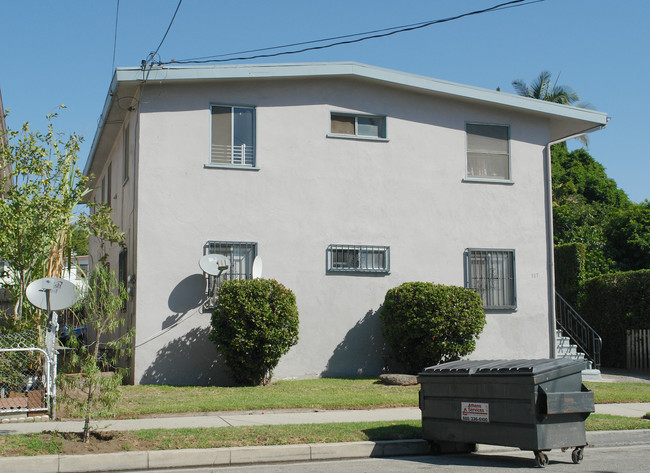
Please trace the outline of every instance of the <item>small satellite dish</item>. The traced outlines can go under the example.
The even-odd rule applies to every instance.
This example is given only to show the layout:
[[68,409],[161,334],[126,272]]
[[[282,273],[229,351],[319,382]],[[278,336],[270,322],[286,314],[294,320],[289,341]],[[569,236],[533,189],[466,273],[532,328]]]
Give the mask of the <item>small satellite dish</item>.
[[[59,278],[42,278],[30,283],[26,290],[26,295],[29,301],[35,306],[43,310],[58,311],[66,309],[74,305],[78,298],[78,289],[76,285],[67,280]],[[48,293],[49,295],[49,308],[48,305]]]
[[260,256],[256,256],[253,262],[252,271],[252,277],[255,279],[260,278],[262,274],[263,264],[262,265],[262,260]]
[[199,265],[204,272],[210,275],[219,276],[221,273],[229,268],[228,260],[225,256],[218,254],[209,254],[203,256],[199,261]]

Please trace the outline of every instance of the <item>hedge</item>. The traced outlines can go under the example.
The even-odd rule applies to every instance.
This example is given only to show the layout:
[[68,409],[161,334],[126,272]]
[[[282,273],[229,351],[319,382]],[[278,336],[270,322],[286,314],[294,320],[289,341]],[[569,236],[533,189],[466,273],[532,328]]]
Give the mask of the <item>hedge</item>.
[[574,307],[577,307],[578,297],[580,285],[584,277],[586,252],[585,245],[581,243],[570,243],[566,244],[556,245],[554,250],[555,260],[555,283],[556,291],[568,302]]
[[625,368],[626,344],[626,330],[633,329],[650,329],[650,270],[640,270],[616,273],[595,277],[584,281],[579,304],[579,311],[584,318],[599,334],[603,340],[603,348],[601,354],[602,366]]
[[223,356],[232,373],[233,379],[240,384],[252,385],[265,384],[270,380],[273,371],[282,356],[298,342],[299,316],[294,293],[289,289],[273,279],[253,279],[249,280],[226,280],[219,289],[216,305],[212,315],[211,331],[209,336]]
[[389,290],[386,295],[380,314],[383,324],[383,335],[395,359],[406,366],[410,372],[416,373],[428,366],[457,359],[474,351],[476,344],[476,340],[483,329],[486,321],[481,298],[476,291],[455,286],[447,286],[423,282],[409,282]]

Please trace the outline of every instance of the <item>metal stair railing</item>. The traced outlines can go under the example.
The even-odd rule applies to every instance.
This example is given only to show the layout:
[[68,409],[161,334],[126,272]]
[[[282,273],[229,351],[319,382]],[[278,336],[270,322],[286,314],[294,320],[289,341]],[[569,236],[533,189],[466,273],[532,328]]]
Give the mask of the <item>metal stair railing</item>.
[[602,339],[594,329],[573,309],[569,303],[556,292],[556,305],[555,309],[556,315],[556,325],[578,348],[592,363],[595,369],[600,369],[600,354],[602,346]]

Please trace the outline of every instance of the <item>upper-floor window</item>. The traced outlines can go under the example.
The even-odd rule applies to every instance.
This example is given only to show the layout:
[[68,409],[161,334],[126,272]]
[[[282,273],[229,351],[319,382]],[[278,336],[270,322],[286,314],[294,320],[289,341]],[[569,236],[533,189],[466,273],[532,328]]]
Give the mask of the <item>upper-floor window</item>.
[[503,250],[497,249],[467,249],[465,255],[466,276],[465,287],[474,289],[480,294],[485,309],[504,310],[514,310],[517,306],[515,275],[515,251],[508,249]]
[[129,179],[130,154],[130,131],[129,126],[130,125],[126,124],[123,130],[123,149],[122,172],[122,178],[124,184]]
[[360,115],[340,113],[331,113],[331,135],[338,135],[367,138],[375,138],[386,139],[386,117],[380,116]]
[[505,125],[466,123],[467,143],[467,165],[466,178],[473,179],[503,181],[511,181],[509,134],[509,127]]
[[111,206],[112,195],[112,163],[109,163],[107,170],[106,179],[106,199],[105,203],[109,206]]
[[218,105],[212,105],[211,110],[211,149],[210,164],[219,165],[229,165],[255,167],[256,163],[255,154],[255,108],[251,107]]
[[379,273],[390,273],[390,247],[385,246],[351,245],[331,244],[327,249],[327,272],[356,272]]

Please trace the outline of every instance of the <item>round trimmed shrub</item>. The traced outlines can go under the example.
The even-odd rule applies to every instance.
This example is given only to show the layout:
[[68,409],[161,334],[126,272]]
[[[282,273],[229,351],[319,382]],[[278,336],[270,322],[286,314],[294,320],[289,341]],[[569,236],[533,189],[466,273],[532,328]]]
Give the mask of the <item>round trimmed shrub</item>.
[[216,345],[218,350],[224,357],[226,363],[232,372],[233,378],[237,383],[249,385],[266,384],[270,379],[273,371],[280,359],[298,340],[298,312],[295,296],[292,291],[273,279],[226,280],[218,290],[217,303],[212,315],[210,338]]
[[474,290],[423,282],[408,282],[388,291],[380,314],[383,324],[382,330],[384,337],[396,360],[404,365],[412,373],[417,373],[426,367],[449,361],[453,361],[474,351],[477,340],[485,325],[485,314],[480,296]]

